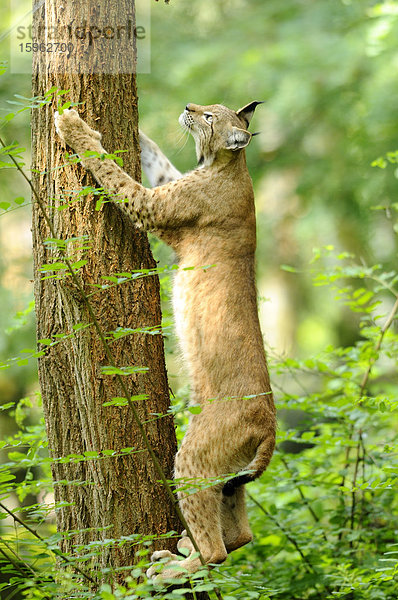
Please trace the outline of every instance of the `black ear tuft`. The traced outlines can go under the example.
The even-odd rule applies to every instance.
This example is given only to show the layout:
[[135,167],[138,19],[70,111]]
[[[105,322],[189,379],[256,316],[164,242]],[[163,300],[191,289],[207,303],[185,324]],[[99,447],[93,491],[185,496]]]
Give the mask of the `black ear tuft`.
[[262,101],[254,101],[250,103],[239,109],[236,113],[239,117],[243,118],[246,122],[248,126],[257,106],[260,104],[265,103]]

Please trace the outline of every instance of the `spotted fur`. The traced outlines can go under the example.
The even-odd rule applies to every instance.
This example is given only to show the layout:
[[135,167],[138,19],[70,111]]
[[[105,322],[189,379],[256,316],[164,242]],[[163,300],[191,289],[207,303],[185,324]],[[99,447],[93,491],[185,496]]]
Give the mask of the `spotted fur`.
[[[256,224],[252,183],[247,169],[244,149],[253,137],[247,130],[257,102],[253,102],[236,112],[221,105],[203,106],[188,104],[179,121],[194,136],[199,168],[182,176],[149,138],[140,132],[142,165],[154,189],[147,189],[132,179],[111,160],[84,156],[86,151],[105,152],[100,143],[100,134],[92,130],[73,109],[55,117],[57,130],[63,141],[81,156],[82,163],[139,227],[154,231],[174,249],[179,259],[179,270],[174,282],[173,303],[176,327],[183,355],[190,374],[192,403],[200,405],[202,411],[193,415],[175,461],[175,476],[178,482],[185,480],[196,481],[196,493],[188,490],[178,492],[181,509],[206,563],[222,563],[229,552],[249,542],[252,538],[246,512],[244,484],[262,474],[271,459],[275,441],[275,413],[258,316],[255,283]],[[201,566],[188,536],[184,531],[177,547],[187,549],[190,555],[182,559],[166,550],[154,553],[152,560],[167,559],[162,572],[157,576],[157,566],[150,567],[147,575],[161,581],[194,572]],[[203,486],[200,481],[243,472],[230,482]]]

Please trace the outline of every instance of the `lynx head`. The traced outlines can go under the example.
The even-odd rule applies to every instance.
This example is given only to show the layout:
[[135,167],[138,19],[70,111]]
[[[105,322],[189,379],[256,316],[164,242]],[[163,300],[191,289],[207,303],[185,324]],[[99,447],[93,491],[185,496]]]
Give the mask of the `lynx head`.
[[220,104],[204,106],[189,103],[179,118],[179,123],[193,135],[196,145],[196,152],[199,166],[210,166],[219,154],[239,152],[248,145],[253,135],[247,129],[256,107],[260,102],[253,101],[236,112]]

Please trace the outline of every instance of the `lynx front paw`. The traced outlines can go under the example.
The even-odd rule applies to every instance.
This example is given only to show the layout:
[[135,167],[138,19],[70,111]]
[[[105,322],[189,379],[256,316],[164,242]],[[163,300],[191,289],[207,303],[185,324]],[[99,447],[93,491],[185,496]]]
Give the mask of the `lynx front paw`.
[[55,128],[58,134],[63,141],[77,151],[79,151],[83,146],[83,149],[95,149],[91,147],[94,143],[96,149],[100,150],[101,148],[99,142],[102,134],[90,128],[80,117],[74,109],[65,109],[60,115],[57,110],[54,115]]

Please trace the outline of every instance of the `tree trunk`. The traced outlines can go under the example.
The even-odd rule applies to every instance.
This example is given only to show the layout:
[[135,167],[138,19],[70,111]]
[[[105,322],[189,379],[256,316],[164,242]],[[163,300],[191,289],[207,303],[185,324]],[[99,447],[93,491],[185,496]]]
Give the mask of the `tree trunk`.
[[[51,347],[39,361],[39,373],[55,486],[55,502],[66,504],[56,511],[58,532],[77,531],[63,541],[63,550],[72,551],[76,544],[136,534],[160,534],[179,529],[175,514],[143,443],[129,407],[104,406],[105,402],[124,395],[114,376],[102,374],[102,367],[109,363],[81,296],[69,276],[43,279],[42,265],[55,262],[58,251],[44,241],[52,236],[37,203],[33,201],[33,226],[35,289],[38,340],[64,334],[72,335]],[[118,328],[159,327],[161,322],[158,278],[153,276],[132,280],[102,291],[92,285],[108,283],[101,277],[155,267],[146,236],[138,231],[114,204],[107,203],[97,212],[92,194],[73,202],[75,192],[94,183],[79,165],[58,168],[65,163],[65,150],[55,132],[53,114],[56,106],[33,110],[32,121],[33,168],[41,174],[34,175],[34,182],[60,240],[80,238],[67,244],[67,253],[72,262],[83,259],[88,263],[77,272],[103,332],[108,333]],[[87,35],[68,58],[64,54],[37,52],[34,60],[33,95],[39,96],[54,86],[70,92],[61,99],[80,103],[78,111],[89,124],[102,131],[104,147],[109,151],[123,150],[124,168],[136,178],[141,177],[137,130],[138,116],[135,77],[116,46],[96,47]],[[154,413],[168,413],[169,399],[162,336],[136,333],[113,342],[111,347],[117,366],[146,366],[149,370],[144,374],[136,374],[124,378],[131,395],[145,394],[148,399],[135,402],[141,421],[150,421],[146,426],[147,434],[167,476],[171,478],[176,442],[172,417],[156,419]],[[87,2],[47,0],[42,7],[39,0],[34,0],[34,32],[45,23],[48,32],[53,26],[64,32],[71,23],[84,27],[104,16],[111,24],[114,14],[121,24],[134,17],[134,3],[130,0]],[[103,547],[97,566],[100,573],[105,567],[117,570],[134,562],[134,547],[130,544]],[[61,462],[55,459],[92,451],[102,453],[100,458]],[[106,451],[120,452],[132,447],[142,452],[111,457]],[[153,545],[174,549],[174,540]],[[73,327],[79,324],[91,324],[77,332]]]

